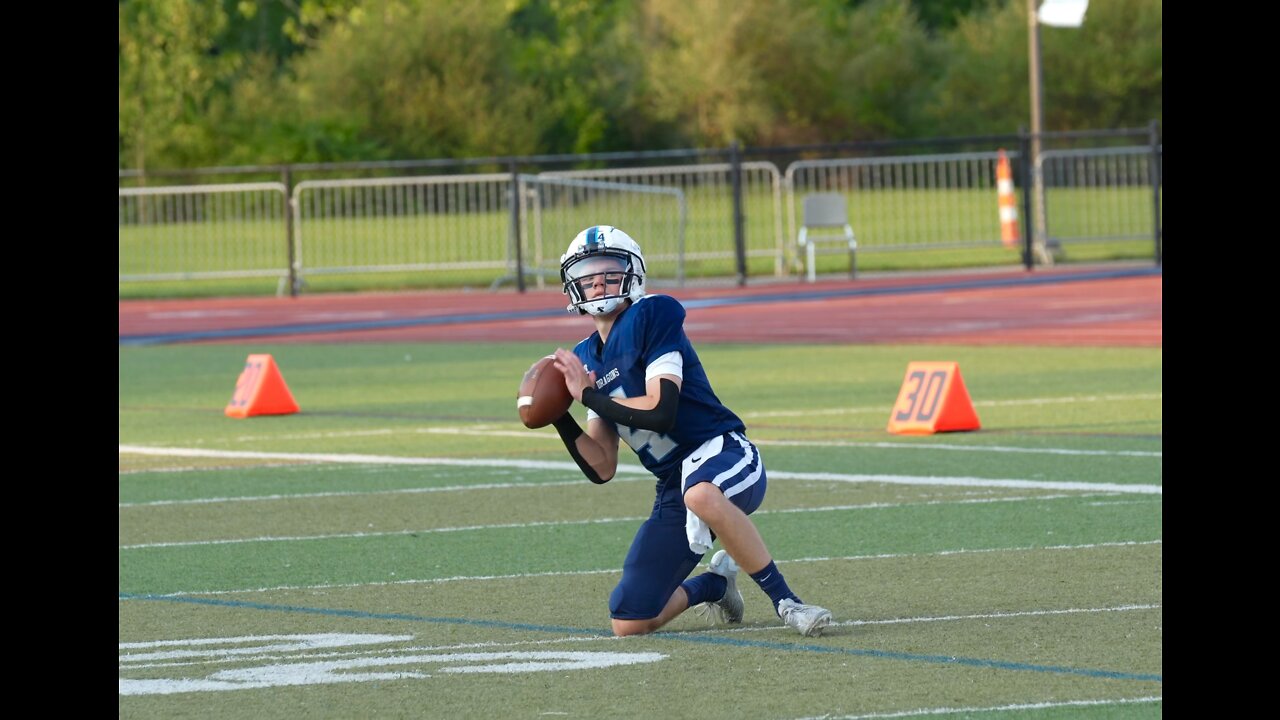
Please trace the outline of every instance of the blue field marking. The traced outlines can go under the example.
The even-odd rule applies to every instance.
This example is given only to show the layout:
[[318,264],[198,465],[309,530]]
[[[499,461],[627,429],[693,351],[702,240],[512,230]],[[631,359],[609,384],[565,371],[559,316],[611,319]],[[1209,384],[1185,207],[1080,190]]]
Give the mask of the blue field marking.
[[1158,267],[1143,267],[1093,271],[1062,275],[1021,275],[1009,277],[943,281],[868,288],[842,288],[826,290],[798,291],[681,301],[686,308],[701,308],[731,305],[744,305],[788,301],[793,302],[844,298],[848,297],[917,294],[961,290],[1060,284],[1074,282],[1162,275],[1162,269]]
[[[688,309],[875,296],[942,292],[960,290],[1054,284],[1158,275],[1163,275],[1160,267],[1144,267],[1094,271],[1063,275],[1036,275],[930,282],[882,287],[848,287],[810,291],[794,291],[714,298],[683,300],[683,305]],[[170,333],[119,336],[119,345],[140,346],[212,340],[246,339],[284,335],[329,333],[457,324],[465,324],[563,317],[566,311],[559,309],[485,313],[467,313],[419,318],[405,318],[327,323],[299,324]]]
[[1112,679],[1162,682],[1162,675],[1129,673],[1124,672],[1055,666],[955,656],[918,654],[855,648],[837,648],[819,645],[800,645],[714,636],[677,634],[658,632],[654,637],[670,637],[690,642],[785,650],[797,650],[813,652],[931,663],[964,665],[974,667],[1066,674]]
[[[869,658],[1021,671],[1076,675],[1097,678],[1151,682],[1162,682],[1162,675],[1067,667],[954,656],[918,654],[868,649],[831,647],[822,645],[804,645],[678,632],[658,632],[647,637],[657,639],[740,647],[850,655]],[[120,600],[144,600],[322,615],[359,619],[389,620],[459,625],[601,637],[612,637],[612,633],[603,630],[462,618],[434,617],[394,613],[375,613],[363,611],[305,607],[196,597],[119,593]]]

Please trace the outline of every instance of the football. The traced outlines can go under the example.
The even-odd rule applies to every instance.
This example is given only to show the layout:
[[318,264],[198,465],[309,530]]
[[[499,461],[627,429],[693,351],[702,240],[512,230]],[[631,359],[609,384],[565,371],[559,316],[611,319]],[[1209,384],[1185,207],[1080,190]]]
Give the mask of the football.
[[524,375],[520,383],[517,395],[517,409],[521,420],[526,427],[534,429],[548,426],[570,409],[573,399],[566,386],[564,376],[554,365],[554,356],[546,356],[535,362]]

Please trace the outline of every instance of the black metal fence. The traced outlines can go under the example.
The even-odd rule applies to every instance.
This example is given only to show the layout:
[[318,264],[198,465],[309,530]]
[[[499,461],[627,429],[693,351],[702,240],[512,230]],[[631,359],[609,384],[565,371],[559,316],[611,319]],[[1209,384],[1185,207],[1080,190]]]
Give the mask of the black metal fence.
[[[859,254],[1001,246],[994,190],[996,150],[1007,150],[1020,196],[1020,262],[1030,271],[1054,250],[1077,243],[1149,238],[1153,262],[1162,264],[1162,145],[1157,124],[1142,128],[1041,134],[1041,157],[1032,159],[1032,135],[1023,134],[773,147],[741,147],[588,154],[252,166],[152,171],[121,170],[120,269],[122,295],[126,284],[220,278],[236,275],[278,275],[282,288],[296,295],[307,279],[327,274],[393,272],[470,272],[510,278],[524,291],[527,276],[541,281],[557,258],[564,230],[578,222],[608,222],[596,216],[605,211],[670,231],[680,213],[671,277],[729,275],[745,285],[753,275],[797,273],[803,260],[794,246],[805,193],[836,192],[847,195]],[[569,197],[582,213],[551,206],[545,189],[576,179],[583,191],[556,193],[557,203]],[[242,186],[261,196],[279,187],[280,198],[211,202]],[[494,242],[496,215],[506,227],[498,247],[470,247],[463,240],[473,235]],[[219,217],[212,223],[210,208],[256,207],[252,215]],[[609,185],[610,206],[589,188]],[[1031,227],[1040,200],[1043,229]],[[201,208],[199,217],[184,215],[183,207]]]

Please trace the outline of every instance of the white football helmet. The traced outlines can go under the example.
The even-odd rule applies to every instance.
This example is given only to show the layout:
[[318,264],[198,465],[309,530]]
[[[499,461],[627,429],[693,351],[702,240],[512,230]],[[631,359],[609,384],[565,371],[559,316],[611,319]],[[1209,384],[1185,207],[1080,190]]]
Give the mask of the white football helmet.
[[[564,293],[572,299],[566,310],[583,314],[601,315],[613,312],[626,298],[636,301],[645,295],[645,264],[639,245],[626,233],[614,227],[601,225],[588,228],[576,236],[561,259],[561,276]],[[597,295],[594,289],[597,284],[602,286],[603,294]]]

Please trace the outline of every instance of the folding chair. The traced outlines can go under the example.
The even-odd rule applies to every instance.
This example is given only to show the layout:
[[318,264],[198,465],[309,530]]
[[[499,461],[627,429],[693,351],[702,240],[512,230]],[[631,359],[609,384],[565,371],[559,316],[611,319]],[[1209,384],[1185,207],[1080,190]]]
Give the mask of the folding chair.
[[[806,252],[807,278],[810,283],[816,281],[815,264],[815,246],[819,243],[846,243],[850,258],[850,278],[856,277],[856,239],[852,228],[848,221],[847,203],[844,195],[840,193],[818,193],[805,195],[803,202],[803,222],[798,234],[798,244]],[[811,228],[822,230],[840,228],[840,233],[828,232],[812,235],[808,232]]]

